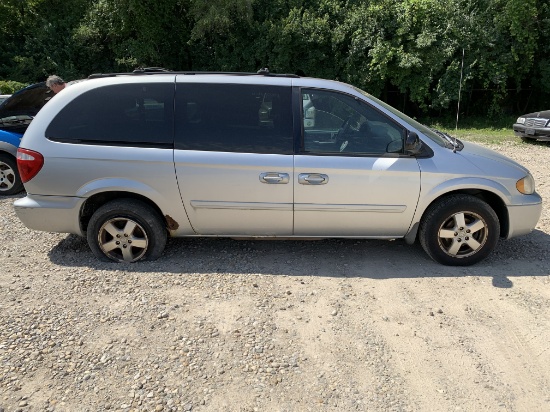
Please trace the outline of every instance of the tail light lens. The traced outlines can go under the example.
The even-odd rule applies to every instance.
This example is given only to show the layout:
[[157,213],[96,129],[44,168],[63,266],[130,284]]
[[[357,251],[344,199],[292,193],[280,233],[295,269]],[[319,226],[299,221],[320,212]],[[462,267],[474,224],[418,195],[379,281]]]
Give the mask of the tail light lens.
[[29,181],[36,176],[41,169],[44,163],[44,159],[42,155],[38,152],[26,149],[19,148],[17,152],[17,164],[20,176],[23,183],[25,183]]

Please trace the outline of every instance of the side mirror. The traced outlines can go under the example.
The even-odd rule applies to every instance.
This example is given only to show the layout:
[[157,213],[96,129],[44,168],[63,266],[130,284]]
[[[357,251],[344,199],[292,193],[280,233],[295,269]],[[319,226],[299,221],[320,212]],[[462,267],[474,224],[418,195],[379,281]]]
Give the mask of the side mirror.
[[402,140],[394,140],[387,144],[386,151],[388,153],[403,153],[403,144]]
[[421,150],[422,144],[417,134],[414,132],[409,131],[407,134],[405,142],[405,149],[406,153],[410,154],[415,155],[419,154]]

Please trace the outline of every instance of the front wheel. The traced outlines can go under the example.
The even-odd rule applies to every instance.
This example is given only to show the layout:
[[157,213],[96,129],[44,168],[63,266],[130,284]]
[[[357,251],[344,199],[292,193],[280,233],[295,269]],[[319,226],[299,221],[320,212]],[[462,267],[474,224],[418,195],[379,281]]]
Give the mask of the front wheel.
[[500,226],[498,218],[493,209],[485,202],[473,196],[467,195],[452,195],[440,200],[429,207],[422,219],[419,231],[419,240],[426,253],[434,260],[444,265],[461,266],[466,266],[474,264],[484,259],[494,250],[500,235]]
[[0,154],[0,195],[10,195],[15,194],[23,190],[23,184],[20,177],[17,166],[16,160],[12,156],[5,154]]
[[102,206],[91,216],[87,231],[87,239],[92,252],[100,259],[105,261],[128,262],[135,262],[141,260],[155,260],[162,254],[167,240],[167,233],[161,218],[155,209],[141,201],[129,199],[121,199],[109,202]]

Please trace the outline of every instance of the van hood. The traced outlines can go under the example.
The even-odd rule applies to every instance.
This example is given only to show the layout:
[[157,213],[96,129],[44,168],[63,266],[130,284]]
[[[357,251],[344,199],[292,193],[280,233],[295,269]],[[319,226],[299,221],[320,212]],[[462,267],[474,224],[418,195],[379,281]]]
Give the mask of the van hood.
[[15,93],[0,105],[0,129],[9,132],[23,134],[31,123],[34,117],[53,95],[52,91],[45,85],[45,81],[27,87]]
[[495,151],[470,142],[463,142],[465,148],[459,153],[489,176],[497,175],[521,178],[529,174],[528,169],[510,158]]

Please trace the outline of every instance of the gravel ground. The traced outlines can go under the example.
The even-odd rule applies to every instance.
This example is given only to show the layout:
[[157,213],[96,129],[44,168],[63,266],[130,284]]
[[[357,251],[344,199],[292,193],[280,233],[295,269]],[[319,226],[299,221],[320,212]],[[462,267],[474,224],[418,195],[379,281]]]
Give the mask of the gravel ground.
[[70,235],[35,232],[26,229],[14,215],[12,202],[21,195],[0,200],[0,412],[17,411],[415,411],[550,411],[550,145],[521,144],[493,147],[529,167],[545,200],[543,215],[533,234],[501,242],[490,258],[471,268],[450,268],[433,263],[418,245],[409,246],[402,242],[342,240],[306,241],[238,241],[226,239],[171,239],[162,259],[130,265],[101,263],[94,258],[83,239]]

